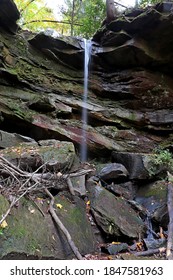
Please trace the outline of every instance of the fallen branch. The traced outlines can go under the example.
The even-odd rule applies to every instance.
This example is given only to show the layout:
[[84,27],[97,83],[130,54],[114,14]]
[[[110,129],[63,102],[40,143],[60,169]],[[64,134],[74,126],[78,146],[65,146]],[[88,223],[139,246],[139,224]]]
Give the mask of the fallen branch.
[[69,188],[70,193],[74,196],[75,194],[72,182],[71,181],[69,176],[67,179],[67,184]]
[[54,209],[54,198],[50,192],[46,189],[45,190],[46,194],[50,197],[51,201],[50,202],[49,211],[52,217],[56,223],[58,227],[59,227],[66,237],[69,244],[73,252],[77,258],[77,259],[82,260],[83,258],[78,249],[74,243],[72,239],[70,234],[61,221],[57,215]]
[[[14,194],[15,199],[11,203],[7,212],[3,215],[0,221],[0,225],[4,221],[9,214],[13,206],[25,195],[36,190],[43,190],[54,187],[58,190],[58,187],[62,188],[62,182],[66,182],[68,186],[70,192],[74,197],[75,193],[70,177],[74,177],[83,176],[94,170],[92,169],[83,169],[73,173],[63,175],[63,174],[47,172],[45,173],[38,173],[43,167],[47,165],[47,162],[40,166],[32,173],[24,171],[10,162],[4,157],[0,156],[0,171],[2,178],[5,174],[5,179],[1,181],[1,190],[8,194]],[[6,180],[7,174],[9,182],[7,184]],[[3,186],[4,183],[4,188]]]
[[167,245],[166,256],[168,260],[173,260],[173,176],[168,172],[167,171],[168,175],[168,182],[167,199],[167,204],[169,217],[168,234],[167,241]]
[[133,254],[136,256],[149,256],[160,253],[165,253],[166,252],[166,248],[164,247],[160,247],[162,248],[152,249],[148,250],[135,253]]

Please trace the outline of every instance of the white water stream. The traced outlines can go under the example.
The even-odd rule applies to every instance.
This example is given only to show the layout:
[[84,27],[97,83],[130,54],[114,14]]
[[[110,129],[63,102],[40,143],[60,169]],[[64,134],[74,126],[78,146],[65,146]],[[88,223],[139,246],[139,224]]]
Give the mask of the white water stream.
[[82,134],[81,153],[81,161],[84,162],[87,160],[87,134],[88,116],[87,102],[88,98],[88,84],[89,68],[89,64],[91,52],[91,41],[89,40],[84,39],[84,90],[83,95],[82,114]]

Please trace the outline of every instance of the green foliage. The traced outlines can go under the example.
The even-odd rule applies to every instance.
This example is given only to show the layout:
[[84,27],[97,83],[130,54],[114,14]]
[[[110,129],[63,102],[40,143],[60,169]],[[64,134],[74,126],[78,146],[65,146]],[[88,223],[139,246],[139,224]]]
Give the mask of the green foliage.
[[106,8],[105,1],[103,0],[82,0],[84,1],[76,0],[65,0],[66,6],[66,7],[62,12],[64,21],[68,21],[70,25],[70,35],[86,37],[84,38],[90,38],[96,31],[100,26],[106,15]]
[[62,17],[63,17],[62,21],[56,20],[53,12],[50,8],[46,7],[44,0],[14,0],[21,14],[20,20],[18,22],[21,27],[33,31],[38,31],[46,29],[51,28],[62,34],[74,36],[79,36],[87,38],[91,37],[101,25],[102,22],[106,16],[106,9],[105,0],[64,0],[65,7],[61,9]]
[[84,11],[81,15],[80,21],[81,25],[76,28],[76,35],[78,35],[82,36],[86,38],[90,38],[99,28],[101,25],[101,24],[105,18],[106,14],[106,7],[104,2],[102,1],[104,0],[94,0],[96,1],[90,0],[86,0],[88,1],[84,1]]
[[142,0],[140,1],[139,2],[140,6],[143,6],[144,7],[148,5],[151,5],[161,2],[160,0]]
[[172,168],[173,166],[173,159],[172,155],[168,149],[157,149],[155,150],[154,163],[157,165],[164,165],[168,167],[168,168]]
[[169,171],[173,170],[173,156],[171,152],[167,149],[157,148],[156,150],[155,148],[153,155],[152,166],[149,171],[150,175],[154,175],[159,168],[163,167],[163,169]]
[[49,28],[55,29],[56,31],[61,32],[62,28],[62,23],[46,22],[44,21],[55,21],[55,18],[52,9],[49,8],[45,6],[45,4],[44,0],[14,0],[15,3],[17,7],[20,12],[21,16],[18,23],[22,28],[28,29],[32,31],[38,31],[43,30]]

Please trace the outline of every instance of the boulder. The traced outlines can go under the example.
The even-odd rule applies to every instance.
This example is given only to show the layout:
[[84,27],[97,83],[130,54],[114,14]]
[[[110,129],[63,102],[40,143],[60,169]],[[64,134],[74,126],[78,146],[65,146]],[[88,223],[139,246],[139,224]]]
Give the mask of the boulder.
[[[172,68],[172,59],[168,61],[168,53],[172,51],[172,41],[171,37],[172,31],[171,25],[172,15],[172,5],[168,3],[158,4],[154,6],[141,10],[136,10],[129,13],[127,11],[125,14],[121,15],[107,25],[102,27],[93,37],[93,40],[97,41],[97,43],[103,44],[108,40],[108,42],[111,33],[111,41],[115,42],[122,32],[127,33],[126,38],[124,35],[124,41],[117,48],[113,48],[116,44],[112,44],[109,50],[107,47],[107,51],[113,54],[114,59],[110,59],[106,60],[107,64],[116,65],[120,67],[129,66],[129,65],[133,66],[137,65],[139,63],[143,65],[147,65],[152,68],[158,67],[158,68],[163,70],[169,73]],[[162,39],[159,44],[155,44],[156,41],[159,41],[160,35],[162,33]],[[102,62],[107,58],[104,54]],[[169,63],[169,67],[166,70],[165,63],[168,65]],[[122,65],[119,59],[121,57],[122,59]],[[123,53],[127,54],[123,58]],[[135,52],[136,54],[136,60],[135,57]],[[132,40],[129,39],[132,37]],[[120,54],[120,57],[117,55]],[[130,56],[131,53],[132,59]]]
[[145,230],[145,226],[143,222],[136,212],[132,209],[130,205],[126,200],[121,197],[117,197],[104,188],[99,185],[94,185],[91,180],[88,185],[89,197],[91,204],[91,210],[96,222],[98,225],[106,235],[115,238],[119,237],[138,238],[140,233],[142,236]]
[[162,172],[166,172],[167,168],[167,167],[161,164],[156,164],[155,159],[155,154],[134,153],[130,153],[124,152],[123,153],[117,152],[113,151],[115,152],[112,152],[112,161],[114,162],[123,164],[125,166],[129,173],[129,179],[134,180],[145,180],[154,177],[158,175]]
[[[39,198],[35,199],[36,205],[33,201],[25,199],[20,200],[18,207],[13,208],[10,215],[6,218],[7,226],[1,231],[0,244],[0,259],[71,259],[75,257],[63,233],[54,224],[49,214],[47,214],[48,200]],[[85,204],[78,198],[76,198],[75,204],[71,202],[63,196],[56,197],[56,201],[55,207],[58,215],[70,233],[72,238],[82,255],[93,252],[95,244],[90,225],[85,214]],[[0,196],[0,208],[1,216],[8,209],[9,205],[8,201],[2,196]],[[59,203],[63,206],[60,210],[56,205]],[[42,208],[42,212],[38,210]]]
[[56,140],[50,140],[40,141],[40,146],[36,143],[30,143],[22,144],[1,150],[0,155],[4,157],[10,161],[14,164],[25,170],[35,170],[39,167],[44,164],[50,171],[55,171],[70,170],[72,166],[76,156],[75,150],[73,144],[69,142],[63,142]]
[[72,201],[74,200],[69,201],[68,193],[64,198],[64,193],[61,194],[63,195],[58,195],[55,200],[55,202],[62,205],[61,209],[57,207],[56,211],[58,216],[61,220],[71,235],[74,242],[79,249],[79,250],[83,256],[84,255],[88,252],[92,252],[96,249],[95,238],[93,234],[92,227],[86,214],[86,205],[82,199],[78,197],[73,198],[76,201]]
[[28,40],[30,44],[38,49],[43,52],[47,56],[53,60],[57,61],[61,64],[65,65],[69,65],[74,68],[79,68],[79,69],[83,68],[83,40],[78,38],[72,37],[62,36],[54,36],[54,33],[52,34],[53,36],[49,36],[49,32],[41,32],[34,37]]
[[135,186],[131,181],[127,181],[129,182],[121,183],[117,184],[113,183],[105,186],[105,188],[117,196],[121,196],[125,198],[127,200],[132,200],[134,199],[136,194],[137,186]]
[[111,181],[109,180],[114,181],[116,179],[120,179],[128,176],[128,172],[126,168],[121,164],[117,163],[109,163],[111,164],[107,164],[105,167],[104,166],[101,170],[98,175],[99,178],[104,181]]
[[0,148],[4,148],[16,146],[21,143],[24,142],[29,142],[36,143],[35,140],[29,137],[25,136],[15,133],[9,133],[5,131],[1,130],[0,131]]
[[154,183],[150,183],[146,185],[141,186],[138,191],[137,191],[135,200],[148,210],[149,215],[156,223],[160,225],[166,229],[168,225],[169,217],[168,218],[167,201],[167,183],[164,181],[155,181]]

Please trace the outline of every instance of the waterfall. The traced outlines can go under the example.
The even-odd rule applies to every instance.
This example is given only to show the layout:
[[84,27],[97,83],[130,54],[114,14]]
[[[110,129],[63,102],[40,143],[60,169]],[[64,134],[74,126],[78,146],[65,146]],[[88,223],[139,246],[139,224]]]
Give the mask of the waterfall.
[[89,40],[84,39],[84,90],[83,94],[82,113],[82,133],[81,152],[81,161],[84,162],[87,160],[87,133],[88,115],[87,105],[88,93],[88,85],[89,67],[89,63],[91,51],[91,41]]
[[146,219],[147,229],[148,227],[147,234],[147,239],[149,240],[153,240],[154,239],[153,230],[152,226],[151,217],[147,215]]

